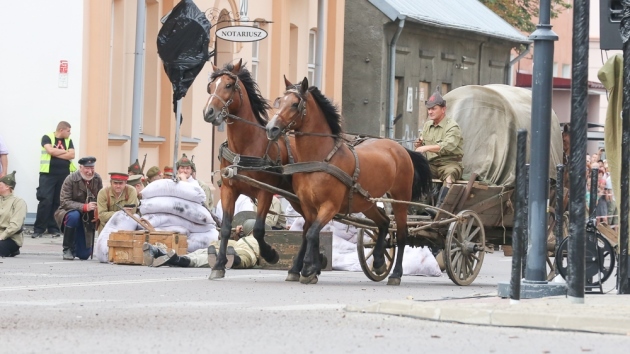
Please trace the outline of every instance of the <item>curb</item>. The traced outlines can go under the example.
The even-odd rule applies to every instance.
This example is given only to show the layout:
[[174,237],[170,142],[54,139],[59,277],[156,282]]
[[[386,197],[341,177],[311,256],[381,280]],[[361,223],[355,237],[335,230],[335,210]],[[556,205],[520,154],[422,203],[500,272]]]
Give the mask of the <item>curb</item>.
[[549,329],[567,331],[576,331],[607,334],[630,335],[630,317],[627,311],[619,311],[619,306],[595,306],[563,304],[535,301],[528,303],[524,302],[514,305],[509,305],[506,300],[494,303],[472,303],[468,301],[432,301],[426,302],[407,300],[381,302],[364,307],[354,307],[348,306],[345,310],[352,312],[373,313],[395,315],[434,321],[459,323],[464,324],[506,327],[520,327],[538,329]]

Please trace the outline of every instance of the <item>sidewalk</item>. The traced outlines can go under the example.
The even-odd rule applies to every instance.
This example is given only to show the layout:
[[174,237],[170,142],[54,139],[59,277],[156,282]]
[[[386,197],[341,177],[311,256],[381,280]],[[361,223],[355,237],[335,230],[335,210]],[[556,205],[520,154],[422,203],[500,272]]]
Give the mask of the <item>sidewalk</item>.
[[398,315],[429,320],[467,324],[509,327],[517,327],[574,331],[580,331],[609,334],[630,335],[630,295],[618,295],[615,290],[608,294],[586,295],[584,304],[572,304],[566,297],[555,297],[521,300],[520,303],[511,305],[510,300],[493,296],[431,301],[416,301],[412,300],[390,301],[384,301],[365,307],[348,307],[347,311]]
[[57,255],[61,256],[63,247],[62,244],[63,240],[63,236],[54,238],[49,234],[45,234],[40,238],[31,238],[32,227],[25,227],[23,246],[20,249],[20,254],[27,255]]

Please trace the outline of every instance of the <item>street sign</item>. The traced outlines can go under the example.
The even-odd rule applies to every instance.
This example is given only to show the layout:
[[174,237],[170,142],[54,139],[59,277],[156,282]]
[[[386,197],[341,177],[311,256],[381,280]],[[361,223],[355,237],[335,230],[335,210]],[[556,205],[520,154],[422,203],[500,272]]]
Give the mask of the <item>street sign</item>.
[[246,26],[228,26],[217,30],[216,32],[216,36],[224,40],[236,42],[253,42],[261,40],[267,37],[268,33],[264,30],[260,28],[256,27]]

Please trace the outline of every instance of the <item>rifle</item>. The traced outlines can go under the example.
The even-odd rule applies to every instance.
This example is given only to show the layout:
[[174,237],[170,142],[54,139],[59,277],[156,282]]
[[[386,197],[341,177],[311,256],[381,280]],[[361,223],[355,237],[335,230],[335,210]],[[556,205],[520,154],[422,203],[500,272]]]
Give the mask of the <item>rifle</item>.
[[[93,255],[95,236],[95,232],[98,227],[99,220],[98,219],[98,213],[97,209],[92,210],[94,211],[89,211],[83,214],[82,221],[86,229],[92,229],[92,245],[91,250],[90,259],[93,259]],[[97,202],[97,198],[94,195],[89,188],[86,188],[87,192],[86,200],[86,204],[93,202]],[[92,220],[96,220],[96,222],[92,222]]]
[[126,209],[118,203],[113,204],[124,212],[141,226],[150,232],[154,232],[156,231],[154,227],[146,220],[145,219],[141,219],[136,216],[128,210]]

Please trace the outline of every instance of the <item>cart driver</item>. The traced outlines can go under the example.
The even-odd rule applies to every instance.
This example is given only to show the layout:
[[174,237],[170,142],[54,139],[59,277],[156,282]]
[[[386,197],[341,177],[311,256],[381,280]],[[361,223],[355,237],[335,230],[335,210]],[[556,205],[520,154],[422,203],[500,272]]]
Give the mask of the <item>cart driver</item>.
[[452,183],[462,178],[463,168],[462,162],[463,152],[463,139],[460,128],[456,121],[446,115],[446,102],[438,91],[435,91],[425,103],[428,111],[428,116],[429,120],[424,124],[421,135],[414,145],[417,151],[425,154],[430,164],[432,175],[438,178],[444,182],[439,194],[436,206],[440,207]]

